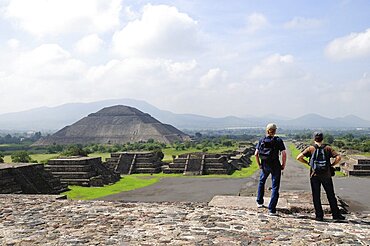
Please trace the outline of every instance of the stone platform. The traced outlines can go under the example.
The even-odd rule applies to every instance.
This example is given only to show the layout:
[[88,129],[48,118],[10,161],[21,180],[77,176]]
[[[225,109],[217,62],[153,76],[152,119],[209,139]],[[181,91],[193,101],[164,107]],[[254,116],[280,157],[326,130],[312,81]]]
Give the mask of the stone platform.
[[[278,212],[290,214],[297,212],[313,213],[314,211],[312,202],[311,193],[302,191],[300,192],[281,192],[278,202],[277,209]],[[270,197],[265,197],[264,208],[257,208],[256,203],[256,197],[244,196],[214,196],[212,200],[207,204],[210,206],[222,208],[245,209],[251,211],[267,211],[267,208],[270,201]],[[328,217],[330,217],[330,207],[325,194],[321,194],[323,209],[325,213],[328,213]],[[346,202],[337,197],[338,205],[343,213],[347,213],[347,207]]]
[[[206,203],[189,202],[185,203],[168,202],[158,203],[134,203],[99,201],[82,201],[56,200],[55,197],[41,196],[0,195],[0,245],[169,245],[294,245],[370,245],[370,214],[346,214],[346,221],[338,223],[328,220],[318,222],[312,219],[313,214],[303,212],[281,213],[279,217],[269,217],[265,210],[230,207],[210,206]],[[228,197],[228,201],[242,202],[244,198],[236,197]]]

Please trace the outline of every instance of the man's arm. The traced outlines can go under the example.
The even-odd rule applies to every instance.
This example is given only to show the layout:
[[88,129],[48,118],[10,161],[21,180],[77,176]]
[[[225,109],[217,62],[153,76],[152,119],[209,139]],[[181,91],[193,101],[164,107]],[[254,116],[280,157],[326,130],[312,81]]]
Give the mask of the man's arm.
[[256,148],[255,155],[256,161],[260,169],[262,168],[260,161],[259,154],[258,155],[258,151]]
[[341,158],[342,157],[338,154],[335,158],[334,162],[330,165],[333,166],[334,166],[340,162]]
[[309,162],[303,158],[306,157],[302,154],[304,153],[300,153],[297,157],[296,159],[301,162],[305,164],[309,164]]
[[282,170],[284,170],[286,165],[286,158],[287,160],[286,150],[283,150],[282,153]]

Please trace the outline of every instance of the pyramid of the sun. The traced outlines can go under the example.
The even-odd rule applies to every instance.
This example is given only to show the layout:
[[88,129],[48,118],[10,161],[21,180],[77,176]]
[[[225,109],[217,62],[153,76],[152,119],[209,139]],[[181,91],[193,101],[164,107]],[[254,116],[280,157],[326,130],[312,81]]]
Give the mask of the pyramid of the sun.
[[38,141],[33,145],[72,144],[88,144],[92,143],[109,144],[121,144],[129,142],[135,142],[146,141],[150,139],[164,143],[172,143],[177,141],[181,142],[186,140],[190,140],[189,136],[171,125],[164,124],[147,114],[142,112],[135,108],[121,105],[106,107],[95,113],[90,114],[73,124],[65,127],[54,134]]

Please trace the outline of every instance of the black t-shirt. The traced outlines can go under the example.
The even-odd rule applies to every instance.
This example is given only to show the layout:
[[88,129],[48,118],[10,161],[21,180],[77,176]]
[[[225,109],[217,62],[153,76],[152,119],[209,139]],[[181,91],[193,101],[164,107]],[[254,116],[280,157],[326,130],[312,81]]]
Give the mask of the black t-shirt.
[[258,150],[264,140],[267,138],[271,139],[274,138],[273,142],[274,148],[273,148],[274,150],[272,155],[273,155],[271,159],[274,161],[279,162],[279,153],[284,150],[286,150],[283,140],[277,136],[272,137],[270,136],[266,136],[262,138],[261,138],[257,144],[256,147],[257,151]]

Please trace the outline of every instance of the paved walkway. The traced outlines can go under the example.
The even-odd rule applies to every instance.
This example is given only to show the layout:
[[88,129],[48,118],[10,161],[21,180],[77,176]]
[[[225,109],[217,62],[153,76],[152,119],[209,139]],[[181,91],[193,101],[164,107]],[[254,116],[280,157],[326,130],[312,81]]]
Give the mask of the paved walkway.
[[101,198],[98,200],[111,200],[130,201],[153,202],[161,202],[166,201],[177,202],[181,201],[204,202],[208,202],[216,195],[238,195],[242,187],[247,181],[249,179],[217,178],[198,178],[183,177],[179,178],[163,178],[157,183],[153,185],[135,190],[112,195]]
[[[0,195],[0,245],[40,245],[44,246],[61,245],[195,245],[311,245],[370,245],[370,215],[352,213],[347,216],[347,220],[342,223],[336,223],[328,217],[324,222],[318,222],[312,219],[313,215],[305,213],[280,213],[280,217],[269,217],[264,209],[257,209],[252,201],[252,208],[223,206],[219,204],[196,203],[192,202],[184,203],[169,202],[159,203],[131,203],[116,201],[80,201],[58,200],[45,196]],[[247,197],[236,197],[235,200],[227,198],[227,204],[237,204],[239,199]]]
[[[256,172],[252,177],[242,179],[222,178],[193,178],[189,177],[179,178],[162,178],[157,184],[132,191],[125,192],[100,198],[99,200],[111,200],[145,202],[163,202],[167,201],[174,202],[208,202],[216,195],[256,196],[257,184],[260,172]],[[341,197],[344,201],[350,205],[350,211],[370,211],[370,194],[366,187],[370,187],[370,178],[346,177],[334,177],[334,182],[336,194]],[[305,192],[310,191],[309,170],[302,164],[292,158],[288,149],[288,156],[286,169],[283,171],[283,175],[281,181],[281,193],[293,191],[297,192],[301,191]],[[271,186],[271,178],[268,178],[266,185],[267,191]],[[265,197],[269,196],[268,190]],[[325,193],[322,198],[325,199]]]

